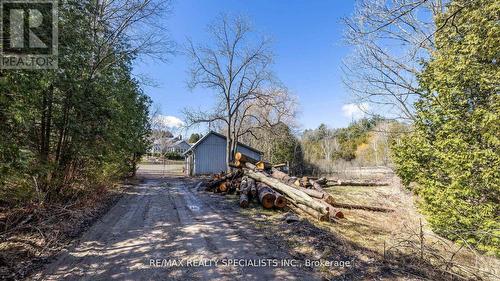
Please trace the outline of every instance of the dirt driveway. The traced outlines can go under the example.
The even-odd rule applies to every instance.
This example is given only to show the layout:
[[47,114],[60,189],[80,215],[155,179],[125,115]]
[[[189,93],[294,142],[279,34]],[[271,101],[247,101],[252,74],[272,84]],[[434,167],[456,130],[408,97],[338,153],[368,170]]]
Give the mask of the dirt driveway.
[[[97,222],[70,248],[64,252],[41,272],[33,276],[32,280],[237,280],[321,280],[311,269],[275,263],[292,258],[287,251],[283,250],[259,233],[258,229],[247,224],[245,218],[233,212],[216,208],[208,201],[213,200],[209,195],[192,190],[194,181],[187,178],[171,176],[160,178],[149,177],[144,183],[132,188]],[[238,262],[238,266],[229,265]],[[200,262],[205,263],[203,267]]]

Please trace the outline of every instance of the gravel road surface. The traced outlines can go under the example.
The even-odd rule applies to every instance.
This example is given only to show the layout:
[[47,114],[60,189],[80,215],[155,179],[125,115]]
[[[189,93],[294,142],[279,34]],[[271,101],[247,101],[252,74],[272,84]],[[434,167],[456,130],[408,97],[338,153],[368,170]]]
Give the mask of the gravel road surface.
[[[281,261],[291,258],[286,250],[282,250],[261,235],[256,228],[249,226],[247,220],[229,209],[217,209],[209,202],[210,196],[204,193],[199,193],[191,189],[194,183],[192,179],[176,176],[150,177],[144,183],[129,189],[110,211],[88,229],[72,247],[62,253],[42,271],[31,278],[35,280],[271,280],[321,280],[315,273],[302,267],[282,266]],[[239,262],[238,266],[228,265],[232,262]]]

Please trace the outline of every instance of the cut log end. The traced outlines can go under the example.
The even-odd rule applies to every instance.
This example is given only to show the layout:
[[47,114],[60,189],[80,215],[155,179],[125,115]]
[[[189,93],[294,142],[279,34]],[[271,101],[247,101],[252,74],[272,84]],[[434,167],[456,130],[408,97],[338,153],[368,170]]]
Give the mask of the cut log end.
[[274,194],[270,193],[266,193],[259,196],[259,200],[264,208],[268,209],[273,208],[274,204],[275,198]]
[[218,191],[221,192],[225,192],[229,189],[228,188],[229,183],[227,182],[222,182],[218,187]]
[[236,152],[234,156],[234,159],[240,162],[246,163],[247,162],[254,164],[258,162],[258,160],[254,159],[251,157],[240,152]]
[[337,211],[339,210],[335,211],[334,212],[334,217],[338,219],[343,219],[344,217],[344,215],[342,211]]
[[277,208],[283,208],[287,206],[287,199],[286,201],[285,197],[281,196],[277,196],[274,202],[274,206]]

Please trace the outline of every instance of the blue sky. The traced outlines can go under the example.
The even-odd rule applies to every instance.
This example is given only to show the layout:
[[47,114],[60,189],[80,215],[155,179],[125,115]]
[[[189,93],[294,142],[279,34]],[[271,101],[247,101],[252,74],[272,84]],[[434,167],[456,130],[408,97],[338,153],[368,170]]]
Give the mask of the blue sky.
[[[302,129],[315,128],[322,122],[332,127],[345,127],[352,119],[345,113],[350,109],[344,105],[350,104],[350,97],[341,80],[341,61],[351,51],[342,41],[343,27],[339,18],[351,15],[354,7],[354,1],[317,0],[313,1],[299,0],[174,0],[172,15],[166,15],[165,23],[169,29],[171,38],[181,47],[189,37],[195,42],[204,42],[209,38],[206,32],[206,26],[222,13],[244,15],[250,19],[255,30],[273,38],[273,51],[275,55],[274,73],[298,98],[300,104],[298,122]],[[189,59],[181,55],[171,56],[167,63],[146,59],[136,62],[134,66],[134,73],[152,79],[157,85],[153,87],[144,87],[145,93],[151,97],[155,106],[159,105],[163,115],[173,116],[183,119],[182,110],[186,107],[209,109],[213,103],[213,94],[207,89],[197,89],[191,92],[187,87]]]

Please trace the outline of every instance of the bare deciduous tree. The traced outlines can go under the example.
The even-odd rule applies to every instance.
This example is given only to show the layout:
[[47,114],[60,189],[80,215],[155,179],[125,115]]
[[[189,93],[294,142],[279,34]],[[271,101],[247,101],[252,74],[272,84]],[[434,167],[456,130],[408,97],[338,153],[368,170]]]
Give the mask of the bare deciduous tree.
[[260,90],[256,99],[248,100],[242,103],[236,113],[233,126],[235,129],[233,133],[233,138],[238,141],[242,136],[249,135],[256,139],[260,139],[255,132],[265,130],[272,131],[279,124],[285,124],[288,126],[293,127],[295,122],[296,108],[296,101],[294,96],[289,93],[287,89],[280,87],[274,87]]
[[320,141],[321,147],[322,150],[324,155],[324,159],[330,162],[334,153],[340,151],[340,145],[337,138],[335,137],[331,131],[329,131],[328,135]]
[[171,54],[174,49],[173,42],[169,39],[165,28],[161,23],[161,18],[170,12],[171,1],[157,0],[96,0],[92,6],[91,33],[94,44],[92,47],[94,56],[90,62],[90,78],[99,71],[113,64],[123,58],[128,56],[147,55],[162,60],[166,59],[166,54]]
[[278,124],[290,111],[290,98],[287,91],[280,87],[270,87],[277,84],[270,69],[272,62],[272,54],[269,48],[269,40],[256,36],[252,31],[248,22],[240,17],[232,18],[222,16],[208,29],[213,39],[212,45],[196,45],[189,40],[187,51],[192,60],[191,77],[188,85],[191,89],[199,86],[215,90],[216,103],[212,111],[206,112],[199,110],[186,109],[185,114],[188,126],[201,123],[214,123],[222,125],[227,136],[226,153],[226,161],[228,165],[232,159],[239,138],[246,134],[252,134],[253,129]]
[[350,18],[343,19],[346,29],[345,38],[348,44],[354,47],[354,53],[345,60],[343,65],[344,83],[351,91],[357,103],[369,102],[378,105],[372,108],[382,109],[393,116],[386,116],[412,120],[414,116],[413,103],[420,94],[416,76],[420,70],[422,60],[425,60],[434,49],[433,35],[436,29],[433,20],[435,16],[443,13],[444,6],[441,0],[359,0],[354,13]]

